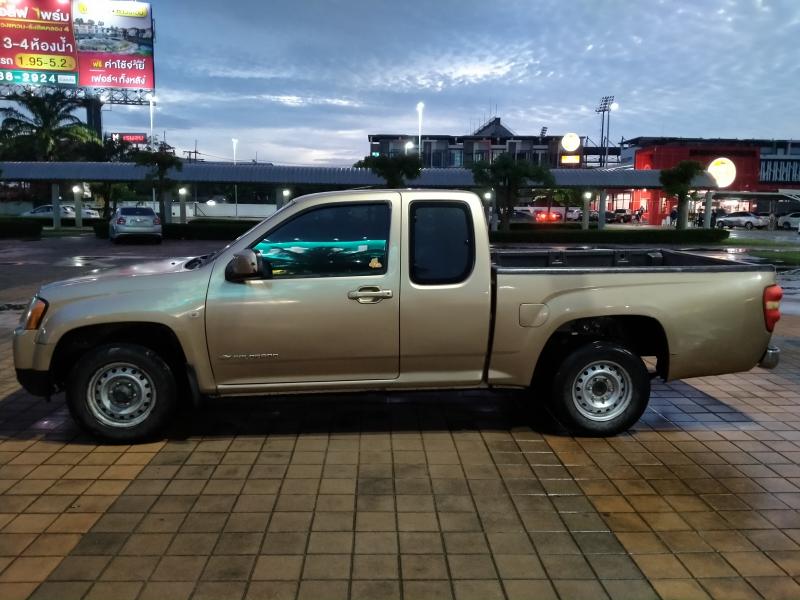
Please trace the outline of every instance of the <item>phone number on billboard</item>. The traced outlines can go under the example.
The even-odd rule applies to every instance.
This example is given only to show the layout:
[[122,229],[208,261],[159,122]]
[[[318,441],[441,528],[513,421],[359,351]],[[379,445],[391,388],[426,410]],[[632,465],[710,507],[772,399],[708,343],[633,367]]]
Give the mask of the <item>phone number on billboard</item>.
[[77,85],[77,73],[54,73],[21,71],[4,71],[0,70],[0,82],[32,84],[43,84],[62,85],[72,86]]

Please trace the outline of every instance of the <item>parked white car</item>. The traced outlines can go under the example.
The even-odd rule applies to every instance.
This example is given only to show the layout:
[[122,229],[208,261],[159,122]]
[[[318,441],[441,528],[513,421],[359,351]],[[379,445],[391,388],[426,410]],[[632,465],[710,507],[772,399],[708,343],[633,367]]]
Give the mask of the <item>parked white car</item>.
[[566,221],[578,221],[582,219],[583,213],[582,208],[573,207],[569,207],[566,211]]
[[[81,214],[83,219],[100,219],[100,214],[98,210],[91,208],[82,206],[81,210]],[[68,208],[74,212],[75,210],[73,205],[64,205]]]
[[[23,213],[19,216],[27,218],[48,219],[52,220],[53,216],[53,206],[48,204],[49,205],[43,205]],[[60,208],[61,218],[75,218],[75,213],[72,207],[65,205],[61,205]]]
[[796,212],[788,214],[779,217],[777,223],[779,228],[786,230],[796,229],[797,230],[800,226],[800,212]]
[[731,229],[735,227],[744,227],[745,229],[762,228],[767,227],[769,223],[768,218],[761,217],[752,212],[734,212],[717,218],[716,225],[719,228],[727,227]]

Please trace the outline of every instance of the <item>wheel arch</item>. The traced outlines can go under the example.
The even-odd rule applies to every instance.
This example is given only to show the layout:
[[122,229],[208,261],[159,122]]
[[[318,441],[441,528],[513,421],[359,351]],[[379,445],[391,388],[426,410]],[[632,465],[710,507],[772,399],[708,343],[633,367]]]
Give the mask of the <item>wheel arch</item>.
[[595,341],[613,341],[625,346],[640,357],[649,356],[656,356],[656,374],[665,379],[669,371],[669,345],[666,333],[660,322],[655,317],[640,315],[608,315],[599,317],[581,318],[569,321],[563,324],[551,334],[539,355],[533,374],[531,384],[549,379],[566,356],[579,347]]
[[62,335],[56,345],[51,359],[50,372],[54,382],[63,388],[70,370],[83,355],[100,345],[110,343],[124,343],[140,345],[155,352],[169,365],[179,385],[185,385],[187,358],[175,332],[166,325],[154,322],[116,322],[79,327],[68,331]]

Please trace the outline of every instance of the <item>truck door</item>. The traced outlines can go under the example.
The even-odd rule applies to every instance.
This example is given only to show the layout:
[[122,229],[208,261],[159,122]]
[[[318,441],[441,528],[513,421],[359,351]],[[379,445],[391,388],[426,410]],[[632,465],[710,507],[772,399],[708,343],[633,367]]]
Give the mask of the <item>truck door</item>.
[[207,298],[206,327],[210,358],[218,385],[262,385],[364,380],[393,380],[399,375],[399,276],[400,196],[396,193],[382,193],[371,200],[318,204],[298,210],[265,234],[252,248],[271,264],[273,278],[242,283],[226,281],[223,264],[215,265]]
[[481,382],[488,347],[491,310],[491,271],[488,236],[479,200],[471,194],[470,201],[447,197],[445,192],[430,192],[430,200],[414,191],[409,202],[403,202],[408,224],[404,232],[403,263],[406,267],[403,278],[401,314],[401,378],[404,384],[425,386],[474,386]]

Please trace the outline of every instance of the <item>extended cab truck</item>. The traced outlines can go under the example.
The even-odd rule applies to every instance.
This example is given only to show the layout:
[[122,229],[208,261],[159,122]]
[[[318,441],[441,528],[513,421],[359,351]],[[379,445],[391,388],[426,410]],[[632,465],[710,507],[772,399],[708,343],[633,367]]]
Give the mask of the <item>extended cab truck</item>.
[[[778,350],[769,346],[781,293],[772,267],[731,262],[669,250],[612,250],[554,249],[491,252],[482,204],[475,194],[460,191],[376,190],[315,194],[295,200],[213,255],[148,263],[42,286],[14,335],[14,356],[19,382],[32,393],[45,396],[63,388],[71,413],[87,429],[109,440],[132,441],[152,435],[168,421],[181,393],[197,398],[326,391],[516,387],[535,389],[531,402],[548,402],[564,423],[582,434],[605,435],[621,432],[637,421],[648,403],[651,376],[669,379],[734,372],[777,364]],[[642,357],[656,361],[652,374]]]

